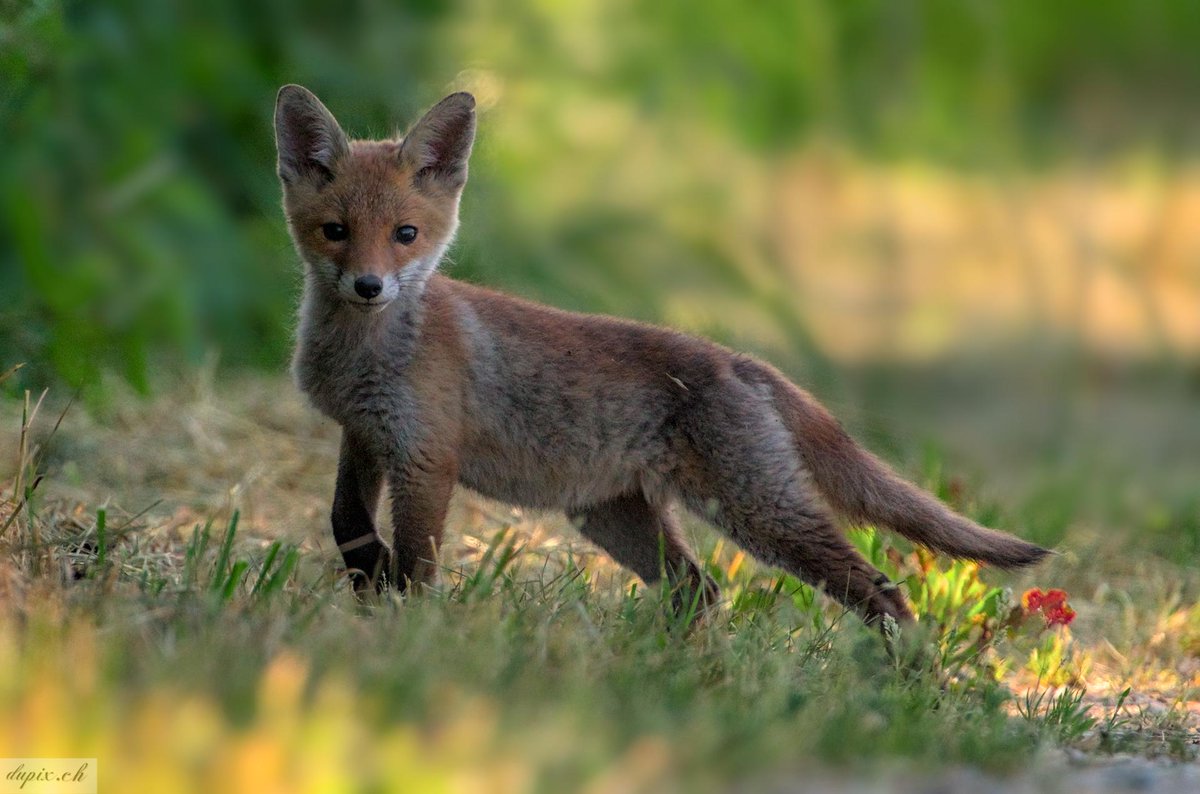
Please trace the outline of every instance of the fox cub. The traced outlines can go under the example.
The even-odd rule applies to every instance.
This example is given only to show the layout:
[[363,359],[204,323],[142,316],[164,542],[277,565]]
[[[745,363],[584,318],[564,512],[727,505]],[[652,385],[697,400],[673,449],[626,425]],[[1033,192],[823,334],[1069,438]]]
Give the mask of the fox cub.
[[[883,525],[931,549],[1008,568],[1031,564],[1048,552],[1042,548],[963,518],[897,475],[853,441],[824,407],[766,363],[676,331],[604,316],[569,313],[447,278],[435,272],[455,233],[476,125],[473,96],[456,92],[435,105],[399,140],[351,141],[318,98],[301,86],[286,85],[278,93],[275,117],[278,163],[288,227],[306,269],[293,368],[300,389],[343,429],[332,515],[334,537],[360,587],[404,587],[433,579],[447,508],[455,482],[512,505],[565,510],[583,535],[650,584],[665,576],[670,586],[713,603],[720,595],[683,540],[674,510],[676,504],[713,524],[753,556],[819,586],[872,624],[887,615],[901,624],[912,620],[910,609],[897,587],[859,555],[835,525],[834,511],[849,521]],[[383,483],[391,488],[393,533],[387,545],[374,524]]]

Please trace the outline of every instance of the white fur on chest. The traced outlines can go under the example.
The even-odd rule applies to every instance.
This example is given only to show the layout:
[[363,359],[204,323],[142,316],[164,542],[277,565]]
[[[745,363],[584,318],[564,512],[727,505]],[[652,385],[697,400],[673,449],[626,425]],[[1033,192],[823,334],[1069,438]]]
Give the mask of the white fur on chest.
[[406,376],[406,346],[403,334],[389,333],[387,327],[370,325],[365,318],[334,318],[306,305],[302,310],[293,365],[293,373],[298,386],[319,410],[365,440],[378,440],[390,447],[403,444],[411,434],[411,427],[419,420],[412,388]]

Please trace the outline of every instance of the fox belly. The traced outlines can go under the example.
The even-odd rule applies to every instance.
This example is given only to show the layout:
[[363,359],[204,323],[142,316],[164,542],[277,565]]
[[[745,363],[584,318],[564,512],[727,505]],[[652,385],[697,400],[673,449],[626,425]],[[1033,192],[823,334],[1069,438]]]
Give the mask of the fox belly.
[[595,504],[634,491],[661,490],[661,464],[646,454],[623,456],[619,451],[589,444],[581,445],[564,440],[544,444],[528,438],[499,438],[492,436],[466,444],[459,458],[459,482],[486,497],[523,507],[570,510]]

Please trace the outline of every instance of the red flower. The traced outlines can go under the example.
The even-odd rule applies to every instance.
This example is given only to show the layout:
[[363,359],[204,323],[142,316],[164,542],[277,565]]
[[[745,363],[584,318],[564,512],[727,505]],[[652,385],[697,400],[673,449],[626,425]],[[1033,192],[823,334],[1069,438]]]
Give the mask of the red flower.
[[1076,616],[1076,612],[1065,603],[1050,610],[1043,610],[1043,614],[1048,626],[1060,625],[1065,626],[1069,625]]
[[1076,615],[1075,611],[1067,604],[1067,595],[1064,590],[1054,589],[1044,592],[1036,587],[1025,592],[1022,597],[1022,606],[1027,616],[1040,612],[1047,626],[1061,625],[1066,626],[1072,622]]

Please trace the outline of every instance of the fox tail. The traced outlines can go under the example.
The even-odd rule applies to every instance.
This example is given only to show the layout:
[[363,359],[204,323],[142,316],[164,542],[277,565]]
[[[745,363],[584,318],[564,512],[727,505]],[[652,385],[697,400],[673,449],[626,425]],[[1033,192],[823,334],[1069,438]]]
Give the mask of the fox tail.
[[857,444],[830,413],[812,396],[769,367],[763,367],[768,373],[777,409],[795,439],[799,451],[817,486],[831,507],[853,522],[885,526],[915,542],[954,557],[973,560],[1008,569],[1033,565],[1051,552],[1046,549],[1006,533],[986,528],[956,513],[934,497],[896,475],[884,462]]

